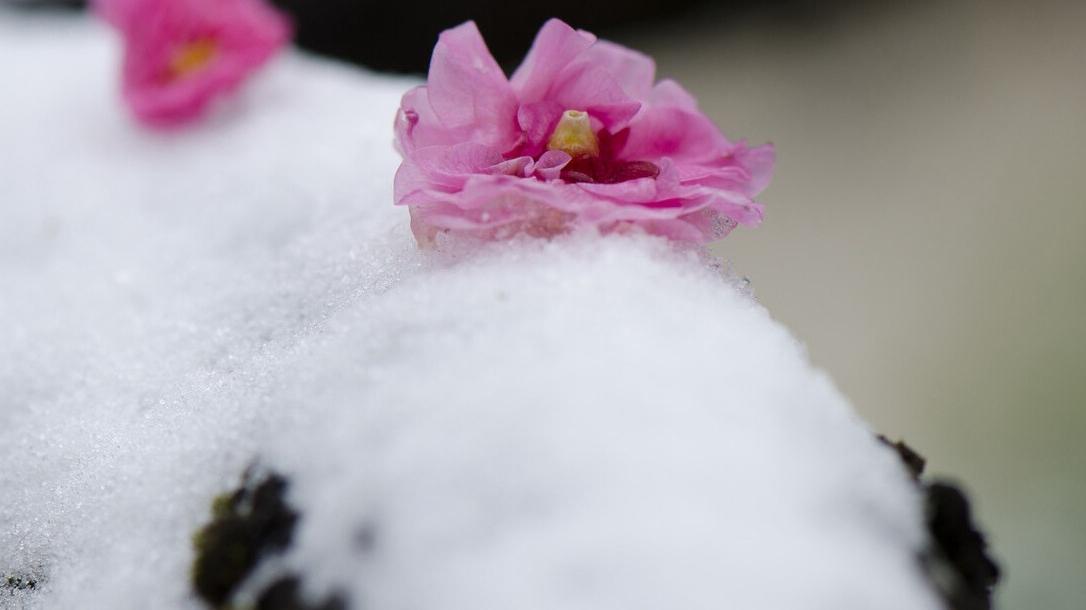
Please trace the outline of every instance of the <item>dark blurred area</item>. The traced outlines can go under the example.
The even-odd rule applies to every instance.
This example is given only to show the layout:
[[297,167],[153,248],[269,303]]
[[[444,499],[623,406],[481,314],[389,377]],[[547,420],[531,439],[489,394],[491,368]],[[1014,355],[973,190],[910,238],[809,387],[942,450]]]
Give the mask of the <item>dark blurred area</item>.
[[593,29],[665,18],[667,14],[701,3],[700,0],[628,0],[621,3],[587,3],[576,0],[561,0],[545,3],[522,3],[503,0],[477,0],[473,2],[360,2],[356,0],[274,0],[277,4],[296,19],[298,44],[315,52],[344,59],[379,70],[418,73],[426,71],[434,41],[442,30],[470,19],[475,20],[482,31],[492,54],[507,68],[516,63],[526,50],[540,24],[549,17],[556,16],[578,27]]
[[[515,3],[502,0],[476,0],[469,2],[410,2],[351,0],[270,0],[294,18],[297,44],[304,49],[378,70],[403,73],[425,73],[433,46],[440,32],[468,20],[474,20],[482,32],[492,53],[508,72],[520,62],[542,22],[554,16],[575,26],[620,41],[628,28],[649,27],[700,17],[708,11],[720,23],[740,22],[752,16],[763,17],[800,26],[832,17],[855,0],[772,0],[763,2],[691,0],[625,0],[621,2],[585,2],[581,0],[555,0],[545,3]],[[78,10],[86,6],[85,0],[8,0],[16,6],[31,9],[64,7]]]
[[526,51],[540,25],[549,17],[558,17],[574,26],[604,35],[627,26],[650,26],[685,17],[693,11],[710,7],[715,11],[725,11],[737,17],[754,12],[788,20],[816,19],[844,1],[818,2],[807,0],[775,0],[768,2],[710,2],[702,0],[625,0],[621,2],[585,2],[581,0],[555,0],[545,3],[522,3],[503,0],[478,0],[471,2],[362,2],[355,0],[274,0],[297,20],[297,44],[315,52],[344,59],[379,70],[420,73],[426,70],[434,42],[441,31],[470,19],[478,24],[493,55],[508,70],[514,67]]

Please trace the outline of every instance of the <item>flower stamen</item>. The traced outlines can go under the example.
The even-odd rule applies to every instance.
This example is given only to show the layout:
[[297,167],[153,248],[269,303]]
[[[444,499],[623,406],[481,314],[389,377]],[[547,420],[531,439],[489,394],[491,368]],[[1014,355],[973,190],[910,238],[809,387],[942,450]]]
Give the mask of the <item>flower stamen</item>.
[[547,144],[547,149],[565,152],[574,158],[585,157],[598,157],[600,153],[599,141],[591,126],[589,115],[585,112],[574,110],[566,110],[562,115]]
[[210,64],[218,53],[218,46],[213,40],[202,39],[187,43],[179,47],[172,55],[169,62],[169,71],[172,78],[177,79],[184,78],[200,71]]

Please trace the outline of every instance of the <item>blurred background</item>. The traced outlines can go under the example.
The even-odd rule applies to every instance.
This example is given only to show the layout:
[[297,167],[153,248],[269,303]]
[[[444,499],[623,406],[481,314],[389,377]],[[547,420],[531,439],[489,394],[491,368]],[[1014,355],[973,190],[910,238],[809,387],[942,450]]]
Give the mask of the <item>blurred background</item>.
[[960,480],[969,491],[1006,575],[997,599],[1001,608],[1069,610],[1086,608],[1086,2],[995,2],[959,1],[840,5],[836,11],[793,20],[703,12],[669,25],[623,31],[624,39],[658,58],[660,72],[686,84],[729,135],[776,143],[779,156],[776,179],[764,196],[768,218],[759,230],[737,231],[715,249],[752,281],[758,298],[806,343],[814,361],[829,372],[858,409],[880,432],[905,439],[928,458],[931,472]]
[[[473,17],[504,66],[514,68],[543,20],[552,15],[655,56],[661,75],[681,81],[731,137],[776,143],[779,157],[777,176],[764,196],[768,218],[759,230],[739,229],[714,249],[752,282],[759,299],[807,345],[814,362],[828,371],[866,419],[891,438],[903,438],[929,459],[929,472],[961,481],[969,491],[1006,575],[998,596],[1000,608],[1080,610],[1086,606],[1086,193],[1086,1],[921,0],[914,2],[780,0],[764,3],[628,0],[618,3],[553,0],[546,3],[331,0],[276,0],[297,18],[299,45],[379,70],[423,73],[438,31]],[[42,0],[9,0],[38,8]]]

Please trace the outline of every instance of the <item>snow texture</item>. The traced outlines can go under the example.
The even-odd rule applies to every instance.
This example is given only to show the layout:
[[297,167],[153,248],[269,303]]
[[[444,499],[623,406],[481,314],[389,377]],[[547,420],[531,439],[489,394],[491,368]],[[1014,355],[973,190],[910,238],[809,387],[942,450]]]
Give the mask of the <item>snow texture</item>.
[[302,571],[310,595],[342,590],[356,607],[377,610],[587,609],[922,610],[939,608],[916,559],[925,542],[919,496],[892,452],[881,447],[827,378],[808,363],[800,345],[737,284],[696,256],[650,238],[579,235],[552,242],[522,241],[456,257],[418,253],[403,210],[391,206],[391,119],[407,83],[290,52],[196,129],[163,134],[143,132],[125,115],[114,89],[119,50],[109,31],[82,18],[0,13],[0,77],[5,82],[0,127],[0,574],[36,578],[34,591],[0,591],[0,608],[199,608],[190,590],[191,534],[207,519],[210,502],[255,459],[291,478],[290,501],[303,515],[293,548],[281,561]]

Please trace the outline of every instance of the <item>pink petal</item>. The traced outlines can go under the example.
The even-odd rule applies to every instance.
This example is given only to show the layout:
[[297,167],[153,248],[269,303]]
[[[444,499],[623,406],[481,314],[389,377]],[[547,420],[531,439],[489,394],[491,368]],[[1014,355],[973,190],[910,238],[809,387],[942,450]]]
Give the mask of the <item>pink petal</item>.
[[536,163],[531,156],[522,156],[500,161],[484,169],[485,173],[526,177],[532,174]]
[[429,104],[426,86],[417,86],[407,91],[401,99],[401,103],[394,122],[394,132],[396,149],[402,156],[410,154],[416,147],[437,144],[441,142],[419,143],[419,131],[425,132],[427,127],[436,123],[436,119]]
[[[138,118],[151,125],[168,126],[190,120],[200,115],[215,96],[231,91],[279,50],[290,37],[290,24],[284,16],[258,0],[193,0],[179,1],[157,0],[99,0],[96,10],[122,31],[126,41],[122,89],[125,98]],[[208,65],[193,74],[176,78],[168,76],[169,63],[178,46],[195,40],[209,40],[215,45],[215,54]]]
[[641,102],[629,98],[619,85],[617,80],[601,67],[579,62],[568,69],[554,87],[551,97],[567,110],[581,110],[589,113],[606,127],[608,131],[617,131],[625,127],[641,108]]
[[644,204],[656,201],[660,197],[656,185],[656,180],[652,178],[641,178],[622,182],[606,184],[592,183],[577,183],[578,187],[590,194],[623,204]]
[[670,79],[663,79],[654,86],[648,99],[652,106],[675,106],[688,111],[694,112],[698,111],[698,106],[695,98],[678,83]]
[[439,191],[447,193],[455,193],[464,189],[468,181],[474,176],[490,175],[523,178],[536,175],[543,179],[555,179],[569,159],[569,155],[560,151],[547,151],[536,161],[527,155],[505,160],[495,149],[468,142],[451,147],[437,146],[417,149],[409,162],[405,161],[398,172],[395,181],[395,198],[398,202],[421,191]]
[[639,100],[648,99],[653,87],[655,75],[655,63],[650,57],[644,54],[605,40],[599,40],[581,55],[590,64],[600,67],[610,74],[621,87],[628,97]]
[[681,166],[681,182],[685,184],[695,184],[743,192],[752,197],[763,191],[771,180],[775,161],[775,152],[773,146],[769,144],[750,149],[743,140],[731,146],[727,154],[716,159],[712,159],[701,164],[685,164]]
[[562,151],[554,150],[550,150],[543,153],[536,162],[533,170],[535,175],[544,180],[555,180],[559,178],[562,170],[571,160],[570,155]]
[[771,181],[776,158],[775,147],[771,144],[766,144],[761,146],[752,148],[743,147],[734,153],[740,164],[744,166],[751,176],[749,189],[752,197],[765,189]]
[[[648,232],[697,243],[720,237],[737,224],[756,224],[761,218],[761,207],[751,203],[745,207],[729,203],[711,193],[688,198],[658,201],[648,205],[633,204],[599,197],[575,185],[504,176],[470,176],[462,190],[455,192],[425,190],[414,193],[397,202],[411,206],[420,231],[429,232],[436,230],[464,231],[479,234],[502,226],[517,227],[526,232],[551,233],[562,232],[555,224],[558,217],[565,226],[587,225],[595,226],[606,232],[622,230],[626,227],[639,227]],[[540,230],[539,223],[547,225]]]
[[678,162],[707,162],[726,156],[730,151],[730,145],[712,122],[700,112],[686,110],[675,106],[652,106],[640,113],[630,125],[630,135],[621,153],[623,159],[650,160],[668,156]]
[[686,218],[677,218],[664,220],[650,219],[638,221],[634,225],[648,234],[661,236],[676,242],[699,243],[707,241],[715,237]]
[[738,224],[753,226],[760,224],[764,216],[764,211],[762,206],[741,193],[720,190],[706,191],[709,199],[707,207],[731,219]]
[[[680,182],[684,184],[697,184],[725,188],[749,182],[751,178],[750,173],[742,166],[728,163],[724,165],[711,165],[683,164],[678,166]],[[724,159],[724,164],[729,160]]]
[[417,149],[411,159],[435,186],[461,188],[468,175],[486,172],[490,168],[503,162],[501,154],[494,148],[472,142],[466,142],[453,146],[437,146]]
[[426,189],[429,183],[425,175],[422,171],[416,164],[406,158],[398,168],[394,177],[393,190],[393,196],[395,204],[402,204],[412,195]]
[[[544,101],[551,102],[548,106],[533,110],[528,118],[551,117],[555,103],[561,110],[572,109],[588,111],[611,131],[622,128],[640,109],[640,103],[633,95],[648,93],[655,69],[650,58],[613,44],[597,40],[590,34],[575,30],[557,19],[552,19],[543,26],[525,60],[513,75],[511,82],[523,106],[531,106]],[[529,135],[529,141],[538,142],[538,137],[534,132]],[[530,126],[539,127],[545,121],[534,121]]]
[[562,114],[565,109],[558,103],[554,101],[541,101],[521,105],[518,111],[517,120],[525,139],[525,153],[535,155],[540,154]]
[[640,102],[628,96],[616,78],[603,66],[595,65],[586,59],[580,58],[564,69],[552,86],[547,98],[557,102],[565,109],[587,110],[594,118],[602,122],[604,127],[613,132],[622,129],[637,113],[641,107]]
[[524,60],[511,77],[512,86],[521,102],[528,103],[542,100],[559,74],[570,62],[594,43],[596,39],[591,33],[576,31],[559,19],[550,19],[543,25]]
[[511,146],[517,137],[515,122],[517,102],[509,83],[487,48],[474,22],[470,21],[442,33],[432,55],[428,79],[428,100],[437,118],[446,129],[469,128],[475,142],[506,148]]

